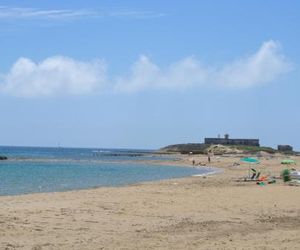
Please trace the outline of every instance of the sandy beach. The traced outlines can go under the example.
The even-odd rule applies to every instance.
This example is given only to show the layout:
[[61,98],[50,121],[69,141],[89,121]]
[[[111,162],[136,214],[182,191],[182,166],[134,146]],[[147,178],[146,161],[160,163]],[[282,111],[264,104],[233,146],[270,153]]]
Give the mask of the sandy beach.
[[[137,184],[123,187],[105,188],[55,193],[44,193],[15,196],[0,197],[0,249],[155,249],[300,249],[300,187],[288,186],[279,180],[274,184],[260,186],[253,182],[239,182],[235,180],[247,175],[248,164],[233,164],[239,161],[240,156],[215,156],[209,165],[205,156],[186,156],[179,161],[168,163],[175,164],[192,165],[192,160],[225,170],[220,173],[203,177],[192,177]],[[280,171],[287,166],[280,165],[281,156],[266,156],[261,158],[261,164],[256,166],[262,175],[269,174],[279,176]],[[293,157],[296,161],[300,162],[300,157]]]

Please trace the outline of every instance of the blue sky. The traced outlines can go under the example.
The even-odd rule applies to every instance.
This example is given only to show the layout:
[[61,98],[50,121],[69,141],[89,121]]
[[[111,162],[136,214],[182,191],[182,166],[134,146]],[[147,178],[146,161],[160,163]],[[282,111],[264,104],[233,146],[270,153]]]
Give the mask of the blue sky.
[[300,3],[293,1],[179,1],[85,1],[1,1],[0,10],[0,103],[2,119],[0,125],[0,145],[56,146],[56,145],[79,147],[158,148],[168,144],[191,142],[202,142],[205,136],[213,137],[219,134],[229,133],[233,137],[260,138],[262,145],[290,144],[300,151],[299,133],[300,121],[298,109],[300,105],[299,43]]

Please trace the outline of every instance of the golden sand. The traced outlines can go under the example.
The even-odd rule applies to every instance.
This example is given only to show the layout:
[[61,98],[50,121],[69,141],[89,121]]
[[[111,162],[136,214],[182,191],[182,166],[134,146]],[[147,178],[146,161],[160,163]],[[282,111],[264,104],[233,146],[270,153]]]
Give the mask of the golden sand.
[[[222,167],[225,172],[205,177],[193,177],[138,184],[124,187],[106,188],[55,193],[48,193],[0,197],[0,249],[154,249],[300,249],[300,187],[286,186],[280,179],[274,184],[260,186],[253,182],[237,182],[236,179],[247,175],[248,164],[243,164],[235,166],[234,162],[239,162],[239,157],[235,156],[225,157],[212,157],[211,166]],[[257,168],[263,174],[279,175],[284,166],[280,165],[280,156],[276,157],[264,156]],[[187,156],[175,164],[191,164],[193,158],[196,163],[207,163],[207,157]]]

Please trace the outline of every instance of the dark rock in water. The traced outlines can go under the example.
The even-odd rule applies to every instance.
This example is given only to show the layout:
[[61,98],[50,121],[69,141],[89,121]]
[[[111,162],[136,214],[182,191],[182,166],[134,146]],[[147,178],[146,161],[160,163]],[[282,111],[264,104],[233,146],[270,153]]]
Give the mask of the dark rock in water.
[[103,156],[118,157],[140,157],[146,155],[142,153],[94,153],[93,156]]
[[6,160],[9,159],[5,156],[0,156],[0,160]]

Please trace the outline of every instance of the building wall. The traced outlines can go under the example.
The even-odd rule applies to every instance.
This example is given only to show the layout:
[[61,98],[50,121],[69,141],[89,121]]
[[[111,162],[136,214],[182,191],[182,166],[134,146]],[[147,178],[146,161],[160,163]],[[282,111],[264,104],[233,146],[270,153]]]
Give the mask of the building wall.
[[293,151],[293,147],[289,145],[278,145],[278,151]]
[[240,145],[255,146],[259,146],[259,139],[234,139],[216,138],[205,138],[205,144],[213,144],[230,145]]

